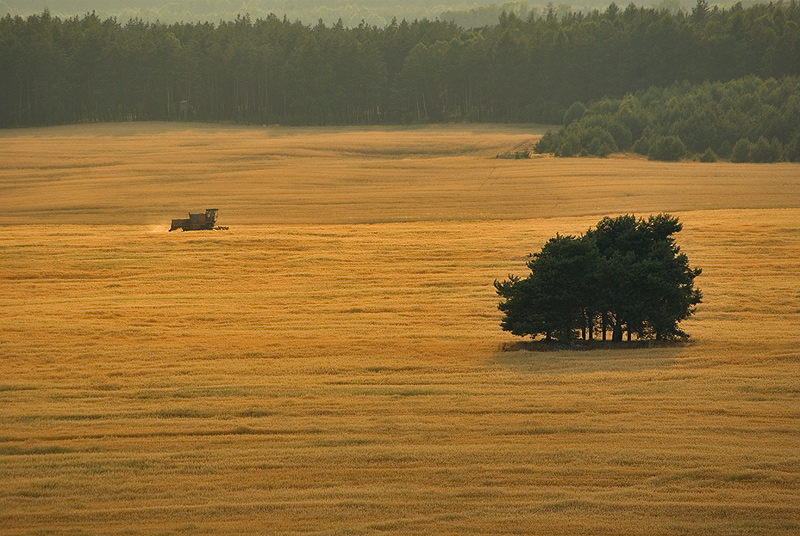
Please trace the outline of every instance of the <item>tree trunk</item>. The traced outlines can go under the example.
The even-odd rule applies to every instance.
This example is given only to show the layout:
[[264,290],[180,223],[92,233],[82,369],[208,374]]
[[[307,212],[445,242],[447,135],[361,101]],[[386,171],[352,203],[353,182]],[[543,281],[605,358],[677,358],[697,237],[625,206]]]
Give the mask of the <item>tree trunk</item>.
[[584,309],[582,316],[581,330],[581,334],[582,340],[586,340],[587,336],[587,319],[586,312]]
[[612,342],[622,342],[623,334],[622,326],[620,322],[616,320],[613,327],[612,338]]

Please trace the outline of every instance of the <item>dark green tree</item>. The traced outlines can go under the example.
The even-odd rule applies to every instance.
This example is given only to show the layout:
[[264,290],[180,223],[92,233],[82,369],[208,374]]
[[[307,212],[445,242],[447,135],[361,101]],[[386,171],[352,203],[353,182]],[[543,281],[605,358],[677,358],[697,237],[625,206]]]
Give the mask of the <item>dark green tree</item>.
[[677,161],[686,156],[688,152],[685,146],[680,138],[673,135],[660,137],[652,141],[648,154],[648,159],[652,160],[667,161]]
[[694,280],[702,271],[698,268],[690,268],[687,256],[679,252],[679,248],[669,241],[657,241],[642,261],[642,271],[645,275],[645,295],[647,303],[645,322],[646,334],[654,336],[658,340],[686,337],[686,333],[679,329],[678,324],[692,314],[702,298],[701,292],[694,288]]
[[533,335],[542,334],[549,340],[554,337],[559,340],[571,340],[579,329],[586,335],[588,319],[592,317],[590,300],[596,266],[599,259],[596,249],[583,238],[558,235],[548,241],[539,253],[534,254],[528,263],[531,273],[527,279],[511,277],[507,281],[494,283],[497,293],[506,300],[499,307],[507,315],[503,322],[503,328],[519,335]]
[[677,217],[661,214],[647,219],[636,219],[633,215],[605,218],[593,229],[587,231],[587,236],[594,241],[604,262],[600,266],[601,279],[604,283],[598,291],[600,305],[598,309],[604,311],[612,328],[612,340],[620,341],[625,330],[629,340],[634,333],[640,338],[668,339],[683,336],[677,324],[692,314],[702,295],[693,286],[694,278],[701,274],[701,270],[688,268],[688,259],[675,244],[673,236],[683,228]]
[[781,160],[783,149],[777,139],[773,138],[772,142],[768,141],[765,137],[761,136],[751,147],[750,156],[750,161],[757,163],[769,163]]
[[563,126],[566,127],[575,121],[580,120],[586,111],[587,107],[580,102],[575,102],[569,107],[565,113],[563,121]]
[[800,162],[800,133],[789,142],[787,149],[787,160],[794,162]]
[[752,143],[746,138],[740,138],[733,147],[731,157],[731,162],[742,163],[751,162]]
[[717,162],[718,158],[715,152],[709,147],[701,156],[699,159],[700,162],[709,163]]

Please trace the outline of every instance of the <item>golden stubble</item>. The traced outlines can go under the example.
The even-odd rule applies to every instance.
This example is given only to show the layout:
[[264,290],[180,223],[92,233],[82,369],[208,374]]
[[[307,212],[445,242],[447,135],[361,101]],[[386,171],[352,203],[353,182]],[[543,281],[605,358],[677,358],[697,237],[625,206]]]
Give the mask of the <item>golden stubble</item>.
[[[2,190],[5,226],[0,234],[0,402],[0,534],[793,534],[800,530],[800,377],[798,373],[800,330],[800,174],[796,165],[656,164],[633,158],[499,162],[491,156],[530,143],[531,135],[519,129],[456,127],[364,131],[195,127],[144,124],[2,133]],[[526,257],[556,233],[581,233],[623,201],[637,215],[672,210],[685,225],[678,242],[703,273],[697,282],[706,299],[685,327],[694,341],[687,346],[629,351],[533,353],[496,351],[513,337],[501,331],[492,281],[525,272]],[[220,222],[230,231],[168,234],[162,221],[208,206],[220,206]],[[257,148],[267,139],[286,152],[271,169]],[[234,153],[242,169],[229,180],[223,169]],[[96,166],[68,164],[90,148]],[[176,184],[200,191],[182,198]],[[194,180],[174,179],[184,165]]]
[[0,197],[4,200],[0,223],[117,224],[168,226],[171,218],[184,217],[186,212],[218,207],[224,221],[234,225],[363,223],[521,219],[630,213],[684,212],[692,210],[732,208],[782,208],[796,205],[800,195],[795,164],[762,165],[643,162],[641,158],[577,159],[536,158],[520,161],[493,159],[498,154],[534,145],[543,128],[454,125],[442,127],[358,130],[346,129],[250,128],[156,124],[92,125],[0,132]]

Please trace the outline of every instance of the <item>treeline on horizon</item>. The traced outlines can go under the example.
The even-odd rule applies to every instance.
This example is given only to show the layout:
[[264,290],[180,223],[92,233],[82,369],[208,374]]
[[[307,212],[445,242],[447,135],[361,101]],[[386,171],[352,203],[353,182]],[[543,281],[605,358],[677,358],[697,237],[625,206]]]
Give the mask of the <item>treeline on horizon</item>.
[[90,14],[61,20],[44,12],[25,18],[7,15],[0,20],[0,128],[107,121],[156,120],[229,121],[254,124],[318,125],[392,124],[453,121],[561,123],[568,108],[575,102],[591,103],[605,97],[613,99],[652,87],[667,87],[676,82],[728,81],[753,75],[776,79],[800,74],[800,4],[798,0],[723,9],[699,1],[690,13],[612,4],[606,9],[558,16],[554,10],[524,18],[504,13],[495,25],[468,30],[451,22],[436,20],[394,21],[386,26],[309,25],[272,16],[252,20],[246,16],[224,23],[150,23],[135,19],[124,23]]
[[[139,19],[152,22],[207,21],[214,22],[235,20],[238,15],[249,14],[252,19],[266,18],[271,14],[307,23],[315,23],[321,19],[327,24],[335,24],[339,19],[348,27],[358,26],[361,22],[382,27],[387,26],[393,18],[412,20],[424,18],[452,21],[466,28],[494,25],[503,11],[525,18],[532,14],[543,14],[548,7],[548,0],[514,0],[482,5],[469,0],[295,0],[289,2],[282,0],[184,0],[165,2],[161,0],[41,0],[1,0],[0,4],[7,8],[8,13],[25,17],[39,13],[46,8],[51,14],[66,18],[95,11],[102,18],[115,17],[120,20]],[[570,11],[604,9],[610,0],[573,0],[572,4],[558,3],[555,7],[556,13],[562,15]],[[682,2],[690,0],[643,0],[641,4],[677,11],[691,6],[692,0],[685,7]],[[752,5],[759,0],[743,0],[743,5]],[[730,5],[736,2],[725,0]]]

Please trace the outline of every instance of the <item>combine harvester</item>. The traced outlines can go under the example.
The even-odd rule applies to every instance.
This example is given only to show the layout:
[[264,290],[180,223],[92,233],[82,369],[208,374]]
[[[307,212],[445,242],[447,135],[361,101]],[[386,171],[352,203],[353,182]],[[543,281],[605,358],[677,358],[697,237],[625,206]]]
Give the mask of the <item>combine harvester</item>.
[[206,209],[205,213],[189,214],[189,219],[173,219],[169,231],[180,229],[184,231],[203,230],[227,230],[228,227],[215,226],[217,219],[217,215],[218,209]]

